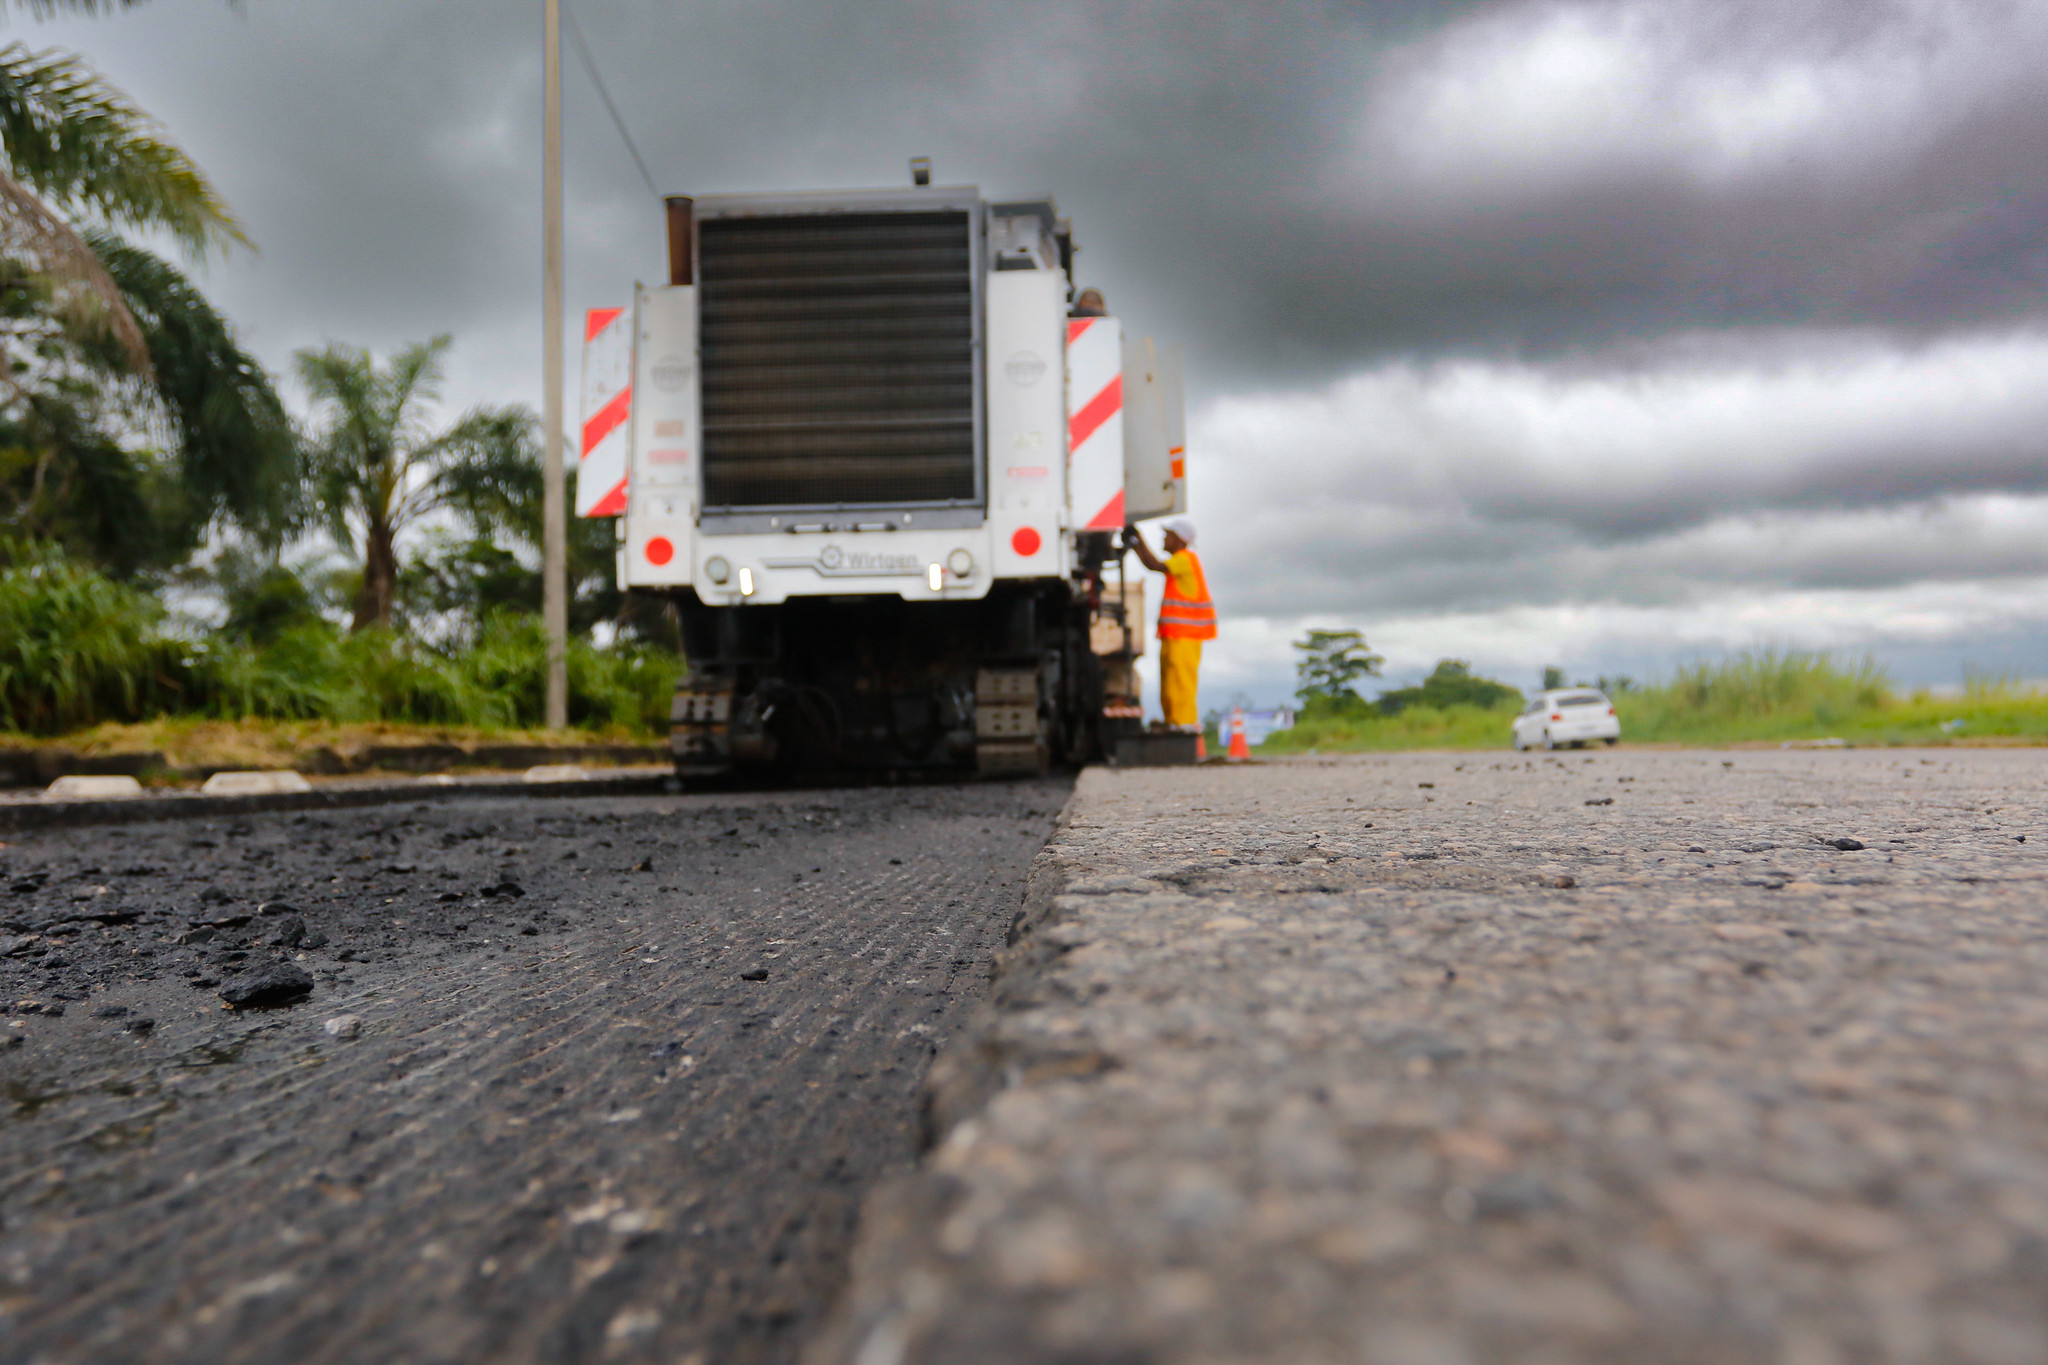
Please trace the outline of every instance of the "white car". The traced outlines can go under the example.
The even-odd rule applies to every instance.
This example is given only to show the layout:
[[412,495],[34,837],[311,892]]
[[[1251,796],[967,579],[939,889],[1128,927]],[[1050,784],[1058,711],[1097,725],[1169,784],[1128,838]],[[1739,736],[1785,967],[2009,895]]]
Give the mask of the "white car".
[[1542,692],[1512,723],[1512,743],[1517,751],[1533,748],[1584,747],[1587,742],[1597,740],[1613,746],[1619,738],[1620,729],[1614,706],[1602,692],[1588,687]]

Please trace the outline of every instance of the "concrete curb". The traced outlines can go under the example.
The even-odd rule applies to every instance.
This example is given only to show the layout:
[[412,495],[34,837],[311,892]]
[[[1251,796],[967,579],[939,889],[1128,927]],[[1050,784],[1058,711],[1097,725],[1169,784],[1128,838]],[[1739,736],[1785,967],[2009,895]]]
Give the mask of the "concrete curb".
[[[465,768],[517,770],[548,763],[631,765],[668,762],[669,752],[666,743],[634,744],[543,745],[491,744],[470,746],[430,743],[405,745],[373,745],[345,753],[326,746],[300,752],[289,768],[312,777],[337,777],[384,772],[426,774]],[[236,766],[228,764],[175,767],[157,750],[83,756],[69,749],[0,747],[0,787],[42,787],[62,776],[164,776],[199,782]]]
[[399,784],[315,790],[307,793],[246,796],[208,796],[182,793],[108,801],[0,802],[0,833],[23,833],[37,830],[265,813],[351,809],[398,803],[441,803],[485,797],[532,797],[657,795],[670,789],[671,774],[640,774],[565,782],[529,783],[519,776],[446,785]]

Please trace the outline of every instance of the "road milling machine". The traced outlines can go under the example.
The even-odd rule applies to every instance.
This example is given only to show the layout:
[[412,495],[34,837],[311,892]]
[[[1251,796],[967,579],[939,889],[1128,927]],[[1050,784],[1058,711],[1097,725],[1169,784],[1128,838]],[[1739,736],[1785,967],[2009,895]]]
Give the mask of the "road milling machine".
[[919,185],[904,190],[669,198],[667,285],[637,287],[630,308],[595,310],[587,318],[578,514],[617,517],[619,583],[630,592],[663,596],[678,612],[687,667],[672,704],[672,750],[680,776],[819,771],[1026,774],[1098,758],[1143,726],[1135,661],[1145,645],[1142,582],[1125,582],[1119,536],[1125,522],[1185,510],[1183,393],[1179,352],[1125,334],[1117,318],[1074,316],[1073,233],[1050,197],[992,203],[975,188]]

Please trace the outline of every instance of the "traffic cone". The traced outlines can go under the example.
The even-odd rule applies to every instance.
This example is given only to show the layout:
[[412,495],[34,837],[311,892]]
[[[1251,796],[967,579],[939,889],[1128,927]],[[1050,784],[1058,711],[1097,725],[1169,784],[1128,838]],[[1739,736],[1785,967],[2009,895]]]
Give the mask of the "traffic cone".
[[1242,761],[1251,759],[1246,727],[1241,709],[1235,709],[1231,716],[1228,755],[1229,759]]

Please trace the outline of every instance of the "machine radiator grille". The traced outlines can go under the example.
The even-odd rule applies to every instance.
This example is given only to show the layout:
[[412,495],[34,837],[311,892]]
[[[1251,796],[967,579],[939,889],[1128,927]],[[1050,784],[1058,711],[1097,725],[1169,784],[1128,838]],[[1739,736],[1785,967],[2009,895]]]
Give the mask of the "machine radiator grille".
[[705,511],[969,501],[976,496],[973,245],[970,217],[964,210],[706,218],[697,226]]

